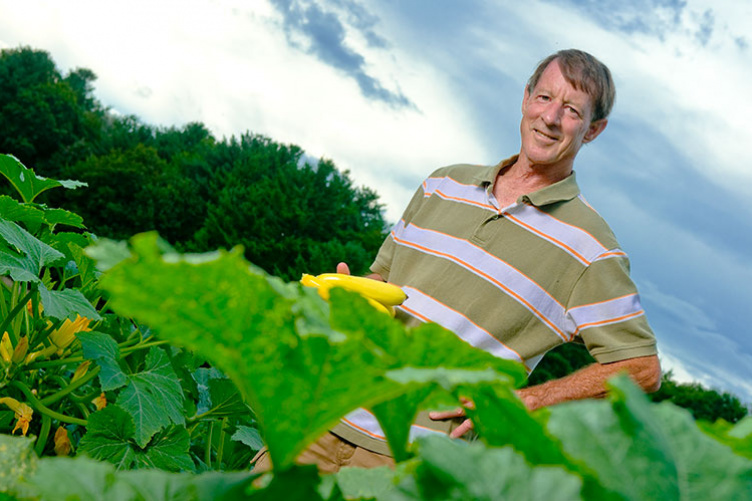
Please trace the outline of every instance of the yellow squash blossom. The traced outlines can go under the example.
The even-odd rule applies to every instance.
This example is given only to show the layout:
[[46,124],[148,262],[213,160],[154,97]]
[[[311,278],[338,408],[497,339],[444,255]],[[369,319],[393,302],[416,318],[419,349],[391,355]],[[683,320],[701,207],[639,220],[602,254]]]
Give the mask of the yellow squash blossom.
[[54,451],[57,456],[68,456],[70,453],[72,448],[67,429],[63,426],[59,426],[55,433],[54,438]]
[[79,379],[85,375],[88,371],[91,361],[87,360],[79,365],[75,371],[71,379],[71,383]]
[[33,409],[25,403],[21,403],[10,397],[0,398],[0,403],[7,405],[10,409],[14,411],[17,421],[12,433],[13,434],[20,428],[24,437],[26,436],[33,413]]
[[0,342],[0,356],[5,363],[10,363],[12,359],[12,355],[14,351],[8,332],[4,332],[4,333]]
[[101,410],[106,407],[107,403],[107,400],[104,392],[102,392],[99,396],[93,399],[92,402],[96,407],[97,410]]
[[79,332],[92,330],[89,327],[90,319],[77,315],[76,319],[73,321],[66,319],[61,326],[50,334],[49,339],[58,349],[58,353],[62,353],[62,350],[69,346],[75,339],[75,334]]
[[22,336],[14,350],[12,357],[12,362],[17,364],[23,361],[26,356],[28,349],[28,336]]

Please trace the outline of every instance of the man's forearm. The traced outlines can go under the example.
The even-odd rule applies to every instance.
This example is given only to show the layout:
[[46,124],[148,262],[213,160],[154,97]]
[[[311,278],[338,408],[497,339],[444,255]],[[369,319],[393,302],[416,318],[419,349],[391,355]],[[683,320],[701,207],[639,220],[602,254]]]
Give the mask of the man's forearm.
[[595,363],[563,378],[549,381],[540,385],[518,390],[518,394],[525,404],[531,410],[567,401],[591,398],[604,398],[607,393],[605,382],[611,377],[622,371],[627,372],[637,384],[647,392],[656,391],[660,386],[661,373],[659,361],[657,356],[647,356],[606,364]]

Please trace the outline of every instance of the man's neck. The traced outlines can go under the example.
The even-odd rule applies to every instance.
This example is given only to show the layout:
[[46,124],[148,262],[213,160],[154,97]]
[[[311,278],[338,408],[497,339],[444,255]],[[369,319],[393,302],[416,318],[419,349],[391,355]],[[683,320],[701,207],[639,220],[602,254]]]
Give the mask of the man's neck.
[[572,166],[556,169],[532,165],[520,157],[515,163],[502,169],[499,173],[494,183],[493,192],[501,208],[506,207],[516,202],[519,197],[551,185],[564,179],[572,173]]

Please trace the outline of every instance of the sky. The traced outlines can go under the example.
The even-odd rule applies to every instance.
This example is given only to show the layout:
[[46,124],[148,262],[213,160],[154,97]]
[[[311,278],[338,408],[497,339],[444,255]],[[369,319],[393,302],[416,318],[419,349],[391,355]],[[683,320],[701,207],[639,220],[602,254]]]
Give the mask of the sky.
[[581,150],[574,165],[584,196],[607,219],[631,261],[631,270],[657,338],[662,365],[680,382],[695,381],[752,403],[752,338],[748,321],[752,297],[752,163],[749,84],[752,80],[752,2],[729,0],[494,0],[185,0],[178,2],[87,0],[0,0],[0,48],[27,46],[48,51],[63,72],[82,67],[95,71],[95,96],[114,112],[138,116],[145,124],[177,128],[191,122],[203,122],[219,140],[251,132],[302,147],[312,160],[328,157],[356,183],[377,191],[390,222],[396,222],[416,188],[435,168],[456,163],[493,164],[519,151],[520,107],[525,83],[539,61],[559,49],[576,48],[588,51],[611,68],[618,95],[605,132]]

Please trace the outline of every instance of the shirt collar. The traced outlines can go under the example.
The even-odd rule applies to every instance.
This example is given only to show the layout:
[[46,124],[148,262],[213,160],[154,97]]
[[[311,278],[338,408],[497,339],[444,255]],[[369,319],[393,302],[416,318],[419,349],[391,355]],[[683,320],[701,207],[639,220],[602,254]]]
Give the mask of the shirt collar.
[[[568,201],[575,198],[580,194],[580,190],[576,181],[576,177],[574,171],[572,174],[562,180],[531,193],[520,196],[521,201],[527,202],[535,206],[542,206],[564,201]],[[475,177],[475,179],[479,186],[491,186],[502,169],[516,162],[518,155],[514,155],[493,166],[487,167],[480,171]]]

